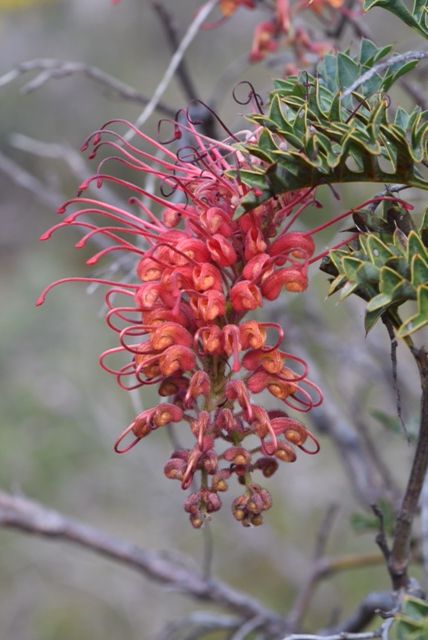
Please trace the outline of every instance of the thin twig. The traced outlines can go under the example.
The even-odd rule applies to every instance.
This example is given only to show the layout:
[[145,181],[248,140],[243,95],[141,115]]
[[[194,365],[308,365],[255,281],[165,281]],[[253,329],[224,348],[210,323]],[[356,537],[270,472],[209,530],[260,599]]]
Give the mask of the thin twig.
[[381,638],[382,634],[381,630],[377,630],[369,632],[361,633],[341,633],[325,636],[326,635],[302,634],[294,634],[286,636],[282,640],[371,640],[377,638]]
[[263,621],[260,617],[256,617],[249,620],[242,624],[238,630],[231,636],[230,640],[244,640],[250,634],[257,629],[263,626]]
[[[195,18],[190,25],[174,55],[172,57],[164,75],[161,80],[148,104],[134,123],[136,128],[140,128],[147,120],[158,106],[160,99],[166,90],[177,69],[180,64],[187,49],[190,45],[203,23],[219,0],[209,0],[198,12]],[[126,140],[130,140],[135,136],[134,132],[130,129],[125,136]]]
[[60,202],[64,199],[61,193],[56,193],[35,176],[24,169],[17,163],[9,158],[0,151],[0,172],[4,173],[13,183],[36,196],[39,201],[44,205],[50,208],[56,208]]
[[421,495],[421,549],[424,573],[425,581],[425,586],[428,587],[428,473],[425,478]]
[[384,516],[382,511],[375,503],[372,507],[373,512],[376,516],[379,522],[379,531],[376,537],[376,543],[381,551],[387,564],[389,560],[391,552],[388,545],[384,523]]
[[146,551],[129,542],[111,536],[102,531],[70,518],[64,516],[58,512],[48,509],[39,503],[27,498],[0,492],[0,526],[12,528],[31,534],[60,540],[80,546],[118,562],[152,579],[181,591],[194,598],[220,605],[247,619],[261,618],[265,629],[277,634],[286,627],[286,621],[251,597],[232,588],[226,584],[217,580],[207,580],[198,572],[164,553]]
[[402,415],[402,405],[400,389],[398,381],[398,374],[397,349],[398,343],[391,320],[388,317],[386,313],[382,318],[384,324],[388,332],[390,340],[390,354],[392,370],[392,375],[393,387],[396,398],[396,408],[398,417],[405,436],[408,443],[410,442],[410,437]]
[[392,593],[388,592],[372,592],[365,597],[356,610],[351,616],[336,627],[325,631],[326,634],[357,633],[368,626],[373,620],[378,613],[385,616],[389,614],[396,605],[396,599]]
[[321,524],[317,535],[315,544],[312,570],[296,597],[288,617],[288,621],[291,629],[297,629],[301,624],[305,615],[308,611],[310,602],[315,591],[317,584],[321,577],[320,564],[323,561],[328,538],[331,532],[338,509],[337,505],[331,505],[328,510]]
[[226,616],[200,611],[202,612],[195,612],[180,620],[168,623],[156,637],[155,640],[171,640],[178,637],[178,634],[187,629],[193,629],[197,631],[199,635],[204,632],[223,630],[232,630],[239,627],[242,623],[238,618]]
[[397,517],[392,548],[388,566],[394,589],[408,588],[409,584],[408,567],[410,556],[410,546],[413,522],[417,509],[423,485],[428,468],[428,354],[423,346],[419,349],[410,348],[419,370],[422,391],[420,429],[414,457],[405,493]]
[[[64,78],[76,74],[82,74],[112,91],[123,100],[143,105],[149,104],[149,98],[140,93],[133,88],[98,68],[84,63],[47,58],[38,58],[20,63],[14,68],[0,77],[0,87],[12,82],[22,75],[34,71],[40,72],[22,87],[21,91],[26,94],[38,89],[52,79]],[[174,117],[175,110],[158,100],[154,108],[167,117]]]
[[[177,50],[180,44],[178,33],[172,14],[168,10],[163,3],[156,0],[152,0],[152,4],[153,8],[157,14],[164,29],[167,37],[168,43],[171,48],[173,53]],[[176,75],[180,83],[184,93],[188,101],[196,100],[200,99],[197,90],[187,66],[184,55],[176,69]]]
[[409,51],[407,52],[393,55],[385,61],[375,65],[363,74],[356,80],[343,92],[342,97],[347,97],[361,85],[371,79],[373,76],[386,69],[390,66],[399,63],[408,62],[414,60],[420,60],[428,58],[428,51]]

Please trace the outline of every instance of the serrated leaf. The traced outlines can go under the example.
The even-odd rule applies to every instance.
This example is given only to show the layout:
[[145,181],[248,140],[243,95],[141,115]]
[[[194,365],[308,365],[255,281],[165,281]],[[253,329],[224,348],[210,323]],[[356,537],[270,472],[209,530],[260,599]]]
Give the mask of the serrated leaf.
[[375,311],[380,311],[384,312],[388,306],[393,303],[393,299],[392,295],[388,294],[381,293],[376,296],[369,301],[366,308],[368,313]]
[[413,70],[419,61],[415,60],[403,64],[399,63],[397,70],[394,70],[392,66],[388,72],[384,79],[383,84],[383,90],[388,91],[391,87],[399,78]]
[[421,238],[415,231],[411,231],[408,237],[408,242],[407,246],[408,254],[408,262],[411,263],[412,258],[416,255],[421,255],[424,259],[428,259],[428,251],[422,242]]
[[373,264],[380,267],[380,266],[384,265],[385,261],[394,255],[393,254],[388,246],[378,237],[374,235],[370,235],[367,239],[367,249],[371,260]]
[[428,262],[424,260],[421,255],[414,255],[412,259],[411,266],[411,282],[413,286],[417,288],[419,285],[423,285],[428,283]]
[[384,312],[384,310],[383,309],[378,310],[380,309],[370,312],[366,312],[365,318],[364,321],[364,326],[366,334],[367,335],[372,328],[373,328]]
[[404,3],[400,0],[364,0],[363,8],[366,12],[374,7],[380,7],[394,14],[409,26],[413,28],[426,37],[428,37],[428,30],[426,26],[424,17],[419,13],[419,9],[417,4],[417,11],[413,13],[409,11]]
[[356,80],[359,75],[360,69],[359,65],[348,55],[340,51],[337,56],[337,73],[338,83],[339,89],[343,91],[350,86]]
[[393,296],[394,292],[399,286],[403,285],[406,281],[404,278],[392,269],[384,266],[381,270],[380,277],[379,288],[381,292],[387,295]]
[[362,38],[360,48],[360,62],[365,65],[379,50],[377,46],[370,40],[366,38]]
[[413,334],[428,324],[428,284],[425,286],[420,286],[417,291],[417,313],[409,318],[402,324],[397,333],[398,337],[403,338]]

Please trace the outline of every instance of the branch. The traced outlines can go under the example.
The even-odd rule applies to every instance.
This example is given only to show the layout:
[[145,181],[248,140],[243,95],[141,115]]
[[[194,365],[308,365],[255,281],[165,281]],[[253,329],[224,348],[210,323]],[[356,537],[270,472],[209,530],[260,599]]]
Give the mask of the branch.
[[[40,58],[22,62],[15,68],[0,77],[0,87],[1,87],[15,80],[22,75],[34,71],[40,72],[22,87],[22,93],[27,94],[38,89],[52,79],[62,78],[81,73],[101,85],[111,90],[122,99],[142,105],[147,105],[150,99],[138,92],[133,88],[96,67],[82,63],[48,58]],[[167,117],[174,117],[175,110],[158,100],[154,108]]]
[[215,580],[206,580],[201,574],[163,553],[146,551],[131,543],[111,536],[102,531],[65,516],[25,497],[11,495],[0,491],[0,526],[16,529],[26,533],[60,540],[80,546],[125,565],[149,578],[179,590],[196,599],[213,603],[229,609],[235,614],[247,619],[257,618],[269,633],[278,634],[286,628],[286,621],[251,597],[232,588],[222,582]]
[[428,473],[425,477],[424,483],[421,495],[421,550],[425,581],[425,586],[428,586]]
[[375,638],[381,638],[382,634],[382,630],[371,631],[373,632],[359,633],[341,633],[325,636],[326,635],[300,634],[293,634],[285,637],[283,640],[371,640]]
[[347,554],[333,558],[327,557],[321,557],[313,565],[312,571],[296,599],[290,614],[287,619],[290,627],[294,629],[302,623],[304,616],[308,613],[309,604],[319,583],[323,580],[343,571],[382,565],[385,562],[383,556],[378,553],[369,553],[360,555]]
[[387,59],[387,60],[376,65],[371,68],[363,74],[356,80],[343,92],[342,97],[346,97],[352,94],[360,85],[369,80],[378,73],[386,69],[393,64],[415,60],[420,60],[428,58],[428,51],[409,51],[401,54],[396,54]]
[[[158,16],[167,36],[168,41],[173,53],[177,50],[180,44],[177,29],[171,14],[163,4],[157,0],[152,0],[152,6]],[[180,82],[185,95],[188,101],[198,100],[199,98],[198,93],[188,69],[186,62],[183,56],[176,70],[176,74]]]
[[[205,20],[209,14],[216,5],[219,0],[208,0],[205,5],[201,7],[192,23],[191,23],[182,40],[171,60],[167,68],[150,101],[137,119],[134,124],[136,128],[140,128],[146,121],[157,107],[162,96],[166,90],[177,69],[181,63],[185,53]],[[125,137],[128,141],[132,139],[135,134],[130,130]]]
[[356,633],[363,629],[372,622],[373,618],[380,612],[387,615],[396,605],[396,599],[392,593],[388,592],[372,592],[366,596],[359,606],[357,610],[346,620],[332,629],[328,629],[325,633],[338,634],[341,638],[340,634],[348,634]]
[[388,567],[394,589],[409,588],[408,566],[410,558],[410,544],[413,521],[417,510],[424,481],[428,468],[428,354],[424,347],[418,349],[411,348],[414,357],[419,370],[422,390],[420,427],[418,441],[407,486],[396,521],[393,543],[388,563]]
[[305,614],[308,611],[310,602],[316,587],[319,577],[319,573],[318,568],[320,563],[324,558],[328,538],[332,530],[335,518],[338,510],[338,506],[333,504],[329,507],[317,533],[314,550],[312,571],[304,583],[295,600],[292,608],[288,616],[288,621],[291,629],[297,629],[301,624]]
[[170,640],[178,636],[177,634],[186,630],[191,630],[199,636],[203,633],[207,633],[211,631],[225,630],[232,630],[238,628],[241,623],[238,618],[226,616],[221,616],[217,613],[207,612],[195,612],[180,620],[168,623],[160,633],[156,636],[156,640]]

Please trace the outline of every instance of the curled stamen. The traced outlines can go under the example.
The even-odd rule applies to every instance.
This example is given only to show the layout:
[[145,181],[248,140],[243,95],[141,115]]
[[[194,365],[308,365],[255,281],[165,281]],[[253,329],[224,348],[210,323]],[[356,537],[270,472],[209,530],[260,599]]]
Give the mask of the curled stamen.
[[311,450],[307,449],[304,445],[297,445],[302,451],[310,455],[314,455],[318,453],[320,450],[320,444],[317,438],[308,430],[306,430],[307,434],[307,437],[312,441],[315,446],[315,449]]
[[[46,287],[41,293],[37,299],[35,304],[38,306],[42,305],[45,302],[47,294],[54,288],[62,284],[70,282],[78,282],[95,283],[109,286],[111,285],[116,286],[117,282],[105,279],[93,277],[70,277],[57,280]],[[139,285],[132,284],[128,284],[125,286],[138,290]]]
[[[217,122],[226,132],[230,138],[236,142],[239,142],[239,139],[235,135],[227,126],[224,122],[219,116],[211,107],[201,100],[193,100],[191,104],[198,104],[204,107],[211,115]],[[187,112],[187,116],[188,122],[192,125],[200,123],[193,122],[190,115],[189,109],[188,107]]]
[[121,449],[120,446],[124,439],[131,433],[133,428],[133,424],[131,424],[119,437],[116,441],[114,445],[113,449],[116,453],[120,455],[129,452],[134,446],[140,442],[141,438],[135,437],[125,448]]
[[[232,92],[233,98],[239,105],[245,106],[249,105],[253,100],[256,107],[260,114],[264,115],[263,106],[263,102],[261,97],[256,91],[252,83],[245,80],[240,82],[234,87]],[[237,96],[237,88],[244,86],[249,87],[249,91],[245,99],[239,99]]]

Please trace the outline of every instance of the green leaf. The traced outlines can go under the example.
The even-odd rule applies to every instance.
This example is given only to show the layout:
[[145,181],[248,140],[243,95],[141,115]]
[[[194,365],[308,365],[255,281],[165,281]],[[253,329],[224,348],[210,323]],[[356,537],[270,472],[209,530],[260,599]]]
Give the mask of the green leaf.
[[375,409],[370,412],[370,415],[376,419],[383,427],[395,433],[399,434],[402,432],[402,428],[400,420],[397,416],[388,414],[380,410]]
[[365,330],[366,334],[366,336],[369,332],[375,325],[381,317],[384,312],[383,308],[372,311],[367,311],[365,316],[364,325]]
[[370,40],[363,37],[361,41],[360,52],[360,61],[363,65],[367,63],[377,54],[378,50],[377,46]]
[[428,283],[427,285],[419,287],[417,291],[417,313],[406,320],[401,326],[397,334],[399,337],[403,338],[413,334],[428,324]]
[[421,34],[428,38],[428,29],[425,21],[424,8],[421,4],[420,0],[415,3],[412,12],[409,11],[404,3],[400,0],[365,0],[363,6],[364,10],[367,11],[375,7],[383,8],[392,13],[413,29],[415,29]]
[[359,65],[349,56],[345,53],[339,52],[337,56],[337,63],[338,85],[340,90],[344,91],[348,87],[358,78],[360,69]]
[[413,286],[417,288],[419,285],[423,285],[428,283],[428,262],[423,259],[422,255],[417,254],[413,256],[411,264],[411,282]]

